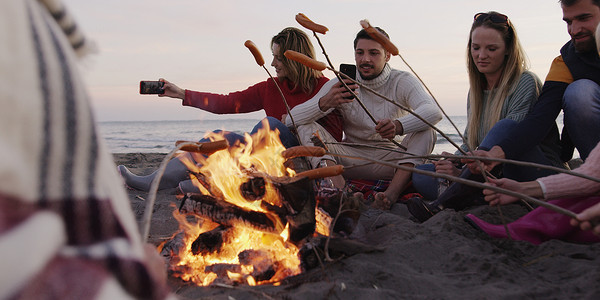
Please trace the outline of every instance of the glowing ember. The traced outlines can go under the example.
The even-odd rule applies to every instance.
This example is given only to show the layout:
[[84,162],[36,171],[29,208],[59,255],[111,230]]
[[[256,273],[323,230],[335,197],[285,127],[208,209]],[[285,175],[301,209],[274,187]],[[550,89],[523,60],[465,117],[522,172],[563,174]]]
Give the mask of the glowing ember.
[[[170,267],[173,275],[202,286],[209,285],[214,282],[254,284],[276,283],[287,277],[301,273],[299,254],[299,248],[288,240],[290,234],[289,223],[274,211],[283,209],[284,203],[276,186],[269,180],[257,179],[257,174],[264,175],[264,179],[295,176],[294,170],[285,168],[281,153],[284,149],[278,137],[278,132],[270,131],[266,122],[262,129],[252,136],[245,134],[245,144],[231,145],[229,149],[216,152],[207,157],[197,155],[193,156],[202,167],[196,167],[194,163],[188,162],[188,166],[194,172],[202,175],[203,185],[198,185],[207,203],[196,203],[197,208],[208,214],[220,214],[214,218],[202,217],[198,214],[184,215],[175,210],[174,215],[180,225],[180,230],[169,242],[168,250],[166,244],[160,246],[162,253],[168,252]],[[317,232],[327,236],[331,219],[328,215],[317,212]],[[251,223],[257,219],[243,220],[244,216],[249,218],[256,215],[264,216],[269,223],[268,230],[257,230]],[[251,197],[244,193],[244,188],[258,190],[257,196]],[[221,140],[222,136],[211,134],[210,139]]]

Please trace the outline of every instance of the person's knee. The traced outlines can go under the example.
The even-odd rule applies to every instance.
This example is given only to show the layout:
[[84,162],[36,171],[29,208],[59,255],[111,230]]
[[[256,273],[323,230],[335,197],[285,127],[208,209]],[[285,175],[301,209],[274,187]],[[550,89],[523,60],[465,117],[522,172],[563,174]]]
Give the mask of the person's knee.
[[[431,128],[407,134],[404,138],[402,142],[403,146],[407,147],[407,152],[412,153],[416,155],[427,155],[431,154],[434,148],[437,138],[436,132]],[[415,161],[416,164],[421,164],[423,161]]]
[[285,126],[279,119],[269,116],[265,118],[266,119],[271,129],[276,128],[281,126]]
[[[417,165],[415,168],[419,170],[427,171],[431,172],[435,172],[435,165],[433,164],[420,164],[422,165]],[[427,180],[433,177],[431,177],[431,176],[414,172],[413,172],[412,176],[412,180],[416,182],[417,181]]]
[[269,116],[268,116],[256,124],[251,132],[251,134],[255,133],[260,129],[262,129],[265,125],[266,124],[268,125],[270,130],[272,130],[280,126],[285,126],[277,119],[273,117]]
[[[437,186],[437,178],[427,175],[414,172],[412,174],[412,183],[415,189],[425,198],[429,200],[435,200],[438,191]],[[431,164],[422,164],[416,166],[416,169],[421,170],[432,172],[435,172],[435,165]]]
[[587,104],[600,101],[600,86],[592,80],[584,79],[580,79],[570,84],[565,91],[563,98],[563,108],[566,112],[570,111],[585,110],[589,108]]
[[500,129],[510,129],[514,127],[514,126],[518,124],[519,123],[514,120],[510,119],[500,119],[493,127],[493,128]]
[[518,123],[511,119],[501,119],[492,127],[478,147],[478,149],[484,150],[488,150],[490,149],[508,136],[512,134],[512,131]]

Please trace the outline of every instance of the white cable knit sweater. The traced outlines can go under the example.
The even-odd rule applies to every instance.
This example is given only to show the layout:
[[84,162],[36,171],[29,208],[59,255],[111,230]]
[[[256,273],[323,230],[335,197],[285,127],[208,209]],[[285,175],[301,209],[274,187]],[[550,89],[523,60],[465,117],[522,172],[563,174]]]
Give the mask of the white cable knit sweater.
[[[431,97],[424,89],[416,77],[407,72],[393,69],[387,63],[381,74],[373,80],[363,80],[358,72],[358,81],[403,106],[411,109],[430,123],[435,124],[441,120],[442,114]],[[376,144],[381,145],[394,145],[388,140],[382,139],[375,131],[375,125],[357,101],[341,105],[340,110],[344,118],[344,130],[347,142]],[[377,121],[388,118],[393,120],[397,119],[402,124],[405,134],[424,130],[430,127],[415,116],[365,89],[359,88],[357,92],[360,99]],[[291,112],[297,125],[302,125],[314,122],[334,110],[332,109],[325,112],[321,111],[318,104],[321,97],[327,94],[334,84],[340,82],[334,78],[325,84],[319,92],[311,99],[293,108]],[[288,117],[288,125],[292,125]]]

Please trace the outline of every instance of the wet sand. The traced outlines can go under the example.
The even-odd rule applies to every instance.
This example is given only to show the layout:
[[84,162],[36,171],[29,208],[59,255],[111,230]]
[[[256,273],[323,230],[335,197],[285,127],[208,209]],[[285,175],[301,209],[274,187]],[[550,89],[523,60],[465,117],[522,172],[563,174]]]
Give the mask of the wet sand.
[[[390,211],[371,209],[363,211],[356,229],[350,238],[383,250],[348,256],[288,279],[279,286],[196,287],[173,278],[169,279],[173,291],[183,299],[438,299],[600,299],[600,244],[590,245],[579,245],[556,240],[545,242],[538,246],[526,242],[493,239],[473,228],[463,218],[465,214],[472,213],[488,221],[501,223],[497,209],[485,206],[462,211],[444,210],[423,224],[414,222],[404,204],[395,204]],[[175,188],[158,192],[151,225],[149,241],[156,244],[170,237],[177,228],[177,223],[172,219],[173,204],[180,204],[175,195]],[[124,164],[137,174],[147,174],[158,167],[164,156],[160,154],[127,153],[114,155],[116,164]],[[127,189],[134,215],[139,221],[143,215],[147,193]],[[516,204],[503,207],[502,212],[507,221],[516,219],[528,211],[523,206]]]

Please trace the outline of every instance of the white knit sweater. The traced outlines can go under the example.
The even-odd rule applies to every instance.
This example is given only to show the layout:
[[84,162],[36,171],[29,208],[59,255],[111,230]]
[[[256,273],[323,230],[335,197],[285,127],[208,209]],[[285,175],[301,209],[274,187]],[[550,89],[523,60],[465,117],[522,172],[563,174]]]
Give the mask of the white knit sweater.
[[[429,94],[427,94],[423,87],[413,75],[407,72],[394,70],[387,63],[381,74],[373,80],[363,80],[358,73],[358,81],[364,84],[370,88],[394,101],[404,107],[409,108],[429,122],[435,124],[441,120],[442,114]],[[344,131],[347,142],[389,145],[391,142],[382,138],[375,130],[375,124],[370,118],[357,101],[341,105],[340,110],[344,119]],[[367,109],[377,121],[385,119],[398,120],[404,128],[404,134],[424,130],[430,128],[427,124],[408,112],[365,89],[359,87],[357,94]],[[334,109],[323,112],[319,107],[319,100],[339,81],[334,78],[325,84],[313,98],[293,108],[291,112],[297,125],[309,124],[329,113]],[[287,121],[291,126],[290,117]]]

